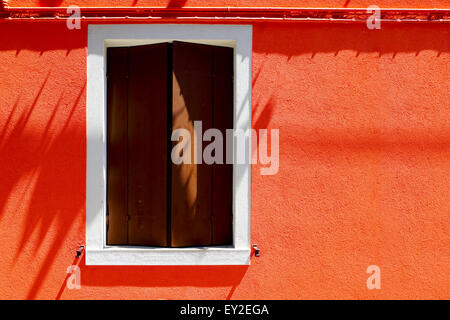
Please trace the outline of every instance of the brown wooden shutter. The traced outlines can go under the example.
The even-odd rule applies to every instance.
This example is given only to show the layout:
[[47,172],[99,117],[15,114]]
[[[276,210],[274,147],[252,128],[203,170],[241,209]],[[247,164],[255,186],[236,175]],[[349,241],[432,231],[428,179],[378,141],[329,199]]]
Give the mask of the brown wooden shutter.
[[130,47],[129,52],[128,110],[128,213],[129,217],[128,226],[128,245],[142,245],[163,246],[167,245],[166,204],[167,149],[168,145],[167,134],[167,110],[168,98],[167,94],[168,74],[168,43]]
[[126,76],[127,72],[128,52],[128,48],[108,48],[107,53],[107,76],[108,80],[107,93],[107,202],[108,222],[107,243],[111,245],[127,244],[127,138],[127,81]]
[[192,164],[172,165],[172,240],[171,245],[174,247],[200,245],[209,245],[211,241],[212,166],[203,164],[194,164],[194,121],[202,120],[203,131],[211,127],[212,123],[212,68],[213,64],[212,57],[212,50],[211,46],[178,42],[173,42],[173,122],[172,126],[173,130],[180,128],[188,129],[192,138],[191,144]]
[[[194,121],[198,120],[202,121],[202,131],[215,127],[222,130],[225,138],[225,129],[233,127],[232,116],[233,112],[232,61],[232,49],[213,46],[180,42],[174,41],[173,46],[173,130],[180,128],[188,129],[194,141]],[[231,240],[232,166],[218,165],[193,164],[172,165],[172,213],[171,217],[172,241],[171,245],[175,247],[186,246],[196,246],[216,244],[230,244]],[[192,157],[194,157],[194,142],[191,146]]]
[[109,72],[108,91],[108,211],[109,218],[108,244],[119,244],[161,246],[167,245],[167,152],[168,148],[167,131],[168,99],[168,43],[124,48],[108,48],[108,68]]

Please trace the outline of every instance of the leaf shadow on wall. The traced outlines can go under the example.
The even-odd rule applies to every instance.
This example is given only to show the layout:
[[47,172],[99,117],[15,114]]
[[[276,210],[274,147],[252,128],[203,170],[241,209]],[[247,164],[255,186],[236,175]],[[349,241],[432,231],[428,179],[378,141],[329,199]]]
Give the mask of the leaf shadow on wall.
[[[85,217],[85,126],[76,122],[73,115],[78,112],[85,112],[85,83],[77,77],[76,86],[65,111],[64,121],[59,120],[58,100],[65,101],[65,85],[56,85],[52,79],[53,71],[42,71],[41,83],[31,89],[26,87],[14,98],[8,115],[0,119],[0,175],[2,179],[0,186],[0,219],[4,218],[8,200],[14,199],[24,205],[13,209],[23,227],[18,243],[7,245],[16,250],[15,260],[18,265],[30,245],[34,247],[43,260],[34,259],[28,263],[38,265],[37,274],[30,268],[28,277],[32,278],[27,298],[39,297],[51,288],[54,297],[63,297],[68,294],[65,288],[66,268],[73,263],[73,256],[79,244],[75,239],[83,239],[85,230],[73,230],[75,222]],[[281,54],[289,58],[307,53],[313,59],[317,53],[338,53],[342,50],[388,54],[394,57],[399,52],[419,52],[423,50],[434,50],[438,52],[449,52],[448,32],[435,32],[436,25],[383,26],[381,31],[365,30],[365,25],[321,25],[303,24],[301,28],[275,23],[269,25],[254,24],[254,53]],[[83,287],[102,287],[126,286],[142,288],[178,286],[209,287],[233,287],[227,297],[231,298],[249,267],[206,267],[118,267],[84,266],[84,259],[80,262]],[[24,63],[20,59],[27,49],[42,54],[58,49],[66,51],[66,59],[72,50],[85,47],[87,42],[86,36],[77,36],[66,29],[64,24],[29,23],[0,28],[0,50],[17,50],[15,55],[7,64]],[[276,108],[277,97],[275,88],[265,91],[261,98],[255,99],[254,109],[259,111],[261,106],[268,106],[261,113],[261,120],[255,112],[252,124],[260,129],[268,126]],[[267,82],[264,71],[255,66],[254,87]],[[43,104],[43,95],[49,95],[50,82],[54,83],[50,94],[56,97],[53,105]],[[25,197],[14,188],[23,181],[28,181],[25,187],[31,196]],[[59,66],[64,60],[63,54],[55,56],[54,63],[59,72],[68,65]],[[35,97],[23,103],[24,90],[33,90]],[[25,63],[20,72],[24,79],[32,72]],[[35,118],[35,111],[46,109],[45,117]],[[37,130],[29,123],[46,122]],[[358,138],[357,143],[366,147],[368,142]],[[354,148],[360,147],[352,140],[348,145]],[[77,59],[81,71],[86,66]],[[18,279],[15,274],[9,277],[13,282]],[[47,233],[53,233],[53,238],[47,238]],[[54,130],[53,124],[57,124],[58,130]],[[56,281],[59,287],[54,289]],[[27,278],[23,282],[28,285]]]
[[[80,70],[85,70],[85,54],[78,52],[87,45],[86,25],[82,25],[81,31],[69,31],[63,23],[24,23],[1,28],[0,33],[3,40],[0,44],[0,51],[15,50],[8,54],[7,66],[20,80],[23,87],[11,84],[9,88],[18,89],[13,98],[7,88],[0,92],[2,99],[7,96],[12,105],[1,106],[4,111],[0,118],[0,172],[2,179],[0,186],[0,219],[9,218],[13,215],[17,217],[13,229],[18,235],[13,238],[15,242],[7,245],[14,250],[8,257],[11,269],[9,275],[13,284],[22,281],[24,289],[10,293],[16,299],[25,290],[27,299],[46,298],[59,298],[79,293],[83,298],[83,290],[69,293],[66,287],[66,269],[74,263],[75,250],[85,242],[85,218],[86,138],[85,116],[86,82]],[[215,287],[224,287],[224,298],[230,298],[249,266],[237,266],[117,267],[85,266],[84,258],[78,262],[81,270],[83,288],[98,287],[126,286],[140,288],[189,286],[202,288]]]
[[[53,108],[51,112],[47,112],[48,118],[45,126],[33,133],[33,129],[29,124],[33,116],[40,113],[39,109],[47,106],[39,105],[39,99],[49,78],[48,74],[31,106],[19,114],[20,100],[19,96],[0,134],[0,166],[2,173],[2,181],[0,199],[0,218],[5,213],[7,202],[19,195],[21,205],[14,209],[17,215],[23,215],[18,219],[23,222],[20,239],[16,246],[17,250],[13,260],[14,266],[21,263],[20,259],[34,259],[29,254],[30,250],[34,251],[34,256],[46,250],[38,272],[35,277],[27,296],[28,300],[35,297],[44,283],[71,230],[84,211],[84,196],[80,189],[85,185],[82,175],[84,171],[83,159],[75,152],[82,149],[84,133],[73,125],[71,119],[78,110],[86,86],[82,87],[77,98],[69,110],[59,105],[64,94],[63,89],[57,103]],[[64,122],[55,119],[60,118],[64,112],[66,118]],[[21,189],[21,194],[13,189],[19,185]],[[41,245],[45,242],[50,243],[47,248]]]
[[442,32],[444,26],[440,24],[407,24],[381,23],[381,30],[369,30],[364,22],[352,24],[294,22],[288,23],[273,22],[269,23],[253,23],[253,52],[258,53],[284,54],[289,59],[294,56],[308,54],[312,60],[319,53],[333,53],[336,57],[340,51],[350,50],[355,52],[355,56],[359,57],[361,53],[376,53],[380,56],[387,55],[395,58],[398,52],[406,53],[411,52],[418,54],[424,50],[435,50],[438,58],[442,52],[449,52],[450,42],[447,32]]
[[[84,112],[85,84],[81,77],[64,69],[72,58],[69,52],[85,47],[86,39],[83,32],[75,31],[70,33],[64,24],[6,23],[0,29],[0,52],[7,58],[5,62],[8,72],[3,74],[5,83],[0,92],[3,101],[15,101],[12,105],[2,104],[3,115],[0,119],[0,172],[2,179],[0,186],[0,219],[10,219],[11,215],[15,216],[15,222],[8,231],[16,241],[8,245],[16,250],[5,258],[10,261],[10,280],[14,283],[22,277],[26,268],[26,285],[29,286],[26,298],[31,299],[36,298],[43,286],[47,286],[53,277],[52,273],[64,259],[60,252],[67,244],[67,239],[82,223],[85,210],[85,181],[83,177],[85,170],[83,151],[85,147],[85,135],[83,126],[78,123]],[[11,54],[6,50],[16,50]],[[80,242],[84,236],[80,234]]]

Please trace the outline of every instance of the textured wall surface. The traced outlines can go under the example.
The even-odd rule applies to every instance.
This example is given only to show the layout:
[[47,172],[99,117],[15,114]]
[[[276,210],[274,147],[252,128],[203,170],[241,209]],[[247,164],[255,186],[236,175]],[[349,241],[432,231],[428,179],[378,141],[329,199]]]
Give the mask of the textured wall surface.
[[[318,298],[450,298],[450,200],[450,102],[449,89],[450,39],[448,25],[383,24],[381,30],[370,31],[362,24],[255,23],[253,31],[253,127],[280,129],[280,170],[276,176],[261,176],[258,165],[252,168],[252,241],[262,248],[261,258],[253,258],[250,266],[222,267],[111,267],[86,266],[81,258],[81,290],[68,290],[65,285],[67,267],[74,263],[75,250],[85,239],[85,135],[87,24],[80,30],[69,31],[63,23],[4,23],[0,25],[0,234],[0,298],[87,299],[115,298],[160,299],[203,298],[207,299]],[[366,268],[373,264],[381,267],[381,290],[368,290]]]

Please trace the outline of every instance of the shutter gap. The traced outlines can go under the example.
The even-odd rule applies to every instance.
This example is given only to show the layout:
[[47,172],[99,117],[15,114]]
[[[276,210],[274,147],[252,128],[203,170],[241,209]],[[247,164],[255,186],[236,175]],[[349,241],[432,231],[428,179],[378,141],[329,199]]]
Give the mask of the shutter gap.
[[[213,245],[214,243],[214,193],[215,191],[213,187],[214,187],[214,168],[217,164],[213,163],[215,164],[212,164],[211,177],[211,206],[210,229],[210,244]],[[215,92],[215,49],[211,48],[212,59],[211,60],[212,64],[211,91],[212,92],[211,97],[211,102],[212,110],[211,115],[212,119],[211,123],[212,123],[211,127],[215,129],[214,116],[215,103],[214,105]]]
[[167,247],[172,247],[172,165],[171,156],[172,142],[171,140],[173,120],[172,118],[173,108],[173,102],[172,98],[173,90],[173,47],[172,43],[168,43],[167,60],[167,132],[166,173],[166,199],[167,203],[166,214],[166,229]]
[[129,128],[128,122],[129,116],[129,76],[128,78],[129,70],[129,65],[130,65],[129,61],[130,57],[129,52],[129,47],[127,48],[126,71],[126,76],[125,74],[126,82],[126,89],[127,87],[126,95],[127,99],[125,100],[127,101],[126,106],[127,111],[126,112],[127,117],[126,120],[126,150],[127,154],[126,169],[126,178],[127,176],[126,183],[126,227],[127,239],[126,244],[130,243],[129,242],[129,217],[130,219],[129,212],[128,196],[129,184],[129,145],[128,141],[129,133],[128,127]]

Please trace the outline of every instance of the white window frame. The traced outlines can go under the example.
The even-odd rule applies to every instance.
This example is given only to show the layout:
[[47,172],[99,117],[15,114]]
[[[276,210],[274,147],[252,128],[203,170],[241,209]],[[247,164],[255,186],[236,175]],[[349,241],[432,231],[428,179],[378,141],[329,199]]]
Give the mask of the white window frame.
[[[86,265],[250,265],[250,231],[251,177],[250,160],[245,164],[233,164],[233,245],[216,247],[168,248],[120,246],[106,246],[106,90],[106,47],[141,45],[176,40],[234,47],[234,129],[241,129],[248,133],[251,128],[251,89],[252,27],[248,25],[155,24],[90,25],[88,27],[87,88],[87,105],[86,109],[87,143],[86,202]],[[249,160],[251,139],[247,136],[247,151]],[[236,143],[233,144],[234,159],[236,159]]]

